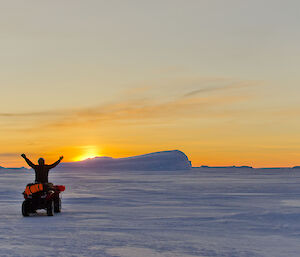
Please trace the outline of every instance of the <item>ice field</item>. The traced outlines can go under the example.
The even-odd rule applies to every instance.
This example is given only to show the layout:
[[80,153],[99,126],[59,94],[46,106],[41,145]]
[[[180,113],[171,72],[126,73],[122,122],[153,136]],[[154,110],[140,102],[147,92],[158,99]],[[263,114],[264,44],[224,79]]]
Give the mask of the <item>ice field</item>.
[[172,257],[193,256],[252,257],[256,256],[281,257],[300,257],[300,169],[290,170],[214,169],[199,168],[186,171],[110,171],[66,170],[54,169],[49,176],[49,180],[56,184],[66,184],[66,190],[62,195],[63,212],[50,218],[42,211],[36,215],[24,218],[21,214],[22,193],[26,184],[34,180],[34,171],[0,169],[0,256],[95,256],[118,257]]

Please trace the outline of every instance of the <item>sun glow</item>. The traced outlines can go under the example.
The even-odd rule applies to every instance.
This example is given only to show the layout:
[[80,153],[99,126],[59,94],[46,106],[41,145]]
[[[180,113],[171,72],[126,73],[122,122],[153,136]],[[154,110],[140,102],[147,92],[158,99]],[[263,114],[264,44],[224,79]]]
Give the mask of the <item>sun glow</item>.
[[72,160],[76,161],[81,161],[92,158],[99,157],[101,155],[99,149],[95,146],[83,146],[85,147],[80,147],[82,148],[82,152],[83,152],[81,155],[77,156]]

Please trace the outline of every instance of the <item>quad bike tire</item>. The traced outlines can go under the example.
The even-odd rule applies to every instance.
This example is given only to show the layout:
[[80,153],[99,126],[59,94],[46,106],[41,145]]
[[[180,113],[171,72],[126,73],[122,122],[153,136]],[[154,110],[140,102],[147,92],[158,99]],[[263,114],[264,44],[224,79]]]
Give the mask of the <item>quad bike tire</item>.
[[24,217],[28,217],[30,212],[30,207],[29,202],[25,200],[24,202],[23,200],[22,207],[22,214]]
[[61,200],[59,197],[55,199],[54,202],[54,212],[56,213],[60,213],[61,211]]
[[54,201],[52,200],[50,200],[47,207],[47,215],[50,216],[54,216]]

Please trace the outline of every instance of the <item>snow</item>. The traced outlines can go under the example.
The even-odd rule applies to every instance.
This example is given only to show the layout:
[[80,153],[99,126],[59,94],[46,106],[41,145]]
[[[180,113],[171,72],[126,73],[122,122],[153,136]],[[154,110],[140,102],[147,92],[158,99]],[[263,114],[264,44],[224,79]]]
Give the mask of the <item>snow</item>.
[[42,211],[32,217],[22,217],[21,212],[22,195],[25,185],[34,179],[32,170],[0,170],[0,256],[94,256],[117,257],[175,257],[179,256],[232,257],[256,257],[260,256],[279,257],[286,256],[293,257],[299,256],[300,248],[300,170],[221,169],[198,168],[182,171],[101,171],[81,169],[72,170],[64,169],[54,169],[50,175],[50,180],[56,184],[66,184],[66,190],[63,194],[63,212],[50,218]]

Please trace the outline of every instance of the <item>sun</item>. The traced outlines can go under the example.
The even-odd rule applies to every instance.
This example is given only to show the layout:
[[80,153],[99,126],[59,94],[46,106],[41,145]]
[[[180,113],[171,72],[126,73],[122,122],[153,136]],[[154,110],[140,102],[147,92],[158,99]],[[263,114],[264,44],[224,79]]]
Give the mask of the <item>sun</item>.
[[92,158],[99,157],[101,155],[99,150],[98,147],[94,146],[85,146],[81,147],[82,149],[82,154],[80,155],[75,157],[74,160],[75,161],[81,161]]

